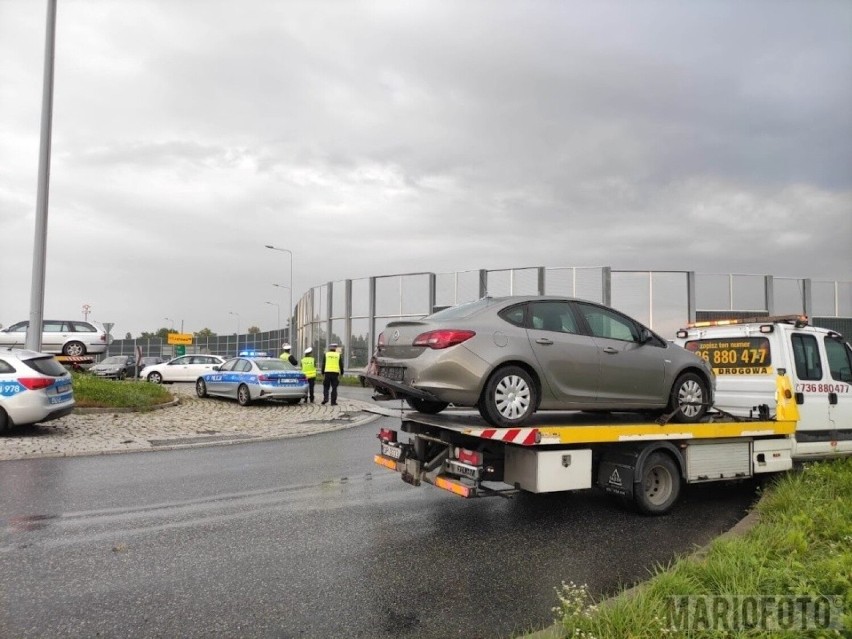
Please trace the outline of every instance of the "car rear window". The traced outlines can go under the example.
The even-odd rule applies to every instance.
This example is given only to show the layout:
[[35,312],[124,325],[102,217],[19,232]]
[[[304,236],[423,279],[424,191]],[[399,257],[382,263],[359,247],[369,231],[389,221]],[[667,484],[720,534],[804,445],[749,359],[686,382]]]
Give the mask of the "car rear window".
[[277,359],[256,359],[255,362],[259,369],[263,371],[284,370],[300,370],[295,366],[294,366],[285,360]]
[[462,304],[441,310],[428,316],[423,319],[438,320],[450,320],[466,318],[490,306],[495,303],[493,298],[487,297],[471,302]]
[[62,365],[53,357],[39,357],[37,358],[22,360],[25,365],[42,374],[57,377],[67,374],[66,371]]

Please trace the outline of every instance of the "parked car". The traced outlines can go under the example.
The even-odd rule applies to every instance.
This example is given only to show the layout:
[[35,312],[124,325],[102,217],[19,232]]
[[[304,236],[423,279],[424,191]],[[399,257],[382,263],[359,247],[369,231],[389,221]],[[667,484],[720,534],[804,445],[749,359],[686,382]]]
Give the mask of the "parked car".
[[136,373],[136,359],[134,355],[118,355],[108,357],[88,369],[89,372],[99,377],[122,379],[129,377],[135,377]]
[[[67,320],[43,320],[43,328],[41,350],[45,353],[51,353],[69,356],[80,356],[105,353],[109,342],[109,337],[105,329],[101,324],[91,321]],[[0,330],[0,346],[15,347],[21,348],[25,346],[27,329],[29,324],[27,320],[13,324],[7,328]]]
[[194,382],[200,374],[212,370],[214,366],[218,366],[225,362],[225,358],[215,355],[196,354],[179,356],[167,362],[144,367],[140,373],[140,378],[153,383]]
[[47,421],[59,418],[72,412],[75,405],[70,375],[65,369],[52,355],[21,349],[0,348],[0,434],[9,431],[14,427]]
[[603,305],[578,299],[547,296],[518,296],[483,299],[442,310],[420,320],[392,321],[378,337],[377,371],[364,377],[384,398],[404,397],[413,409],[426,413],[438,413],[451,404],[464,407],[477,407],[483,418],[494,426],[511,427],[525,423],[536,410],[644,411],[669,412],[676,421],[700,421],[712,403],[715,378],[709,365],[693,354],[664,340],[634,319]]
[[245,406],[256,400],[282,399],[291,404],[297,404],[307,397],[308,389],[307,377],[298,367],[278,358],[242,356],[230,359],[213,370],[199,376],[196,382],[196,393],[201,398],[211,395],[234,399],[241,405]]
[[158,364],[165,363],[168,361],[166,358],[158,356],[146,356],[142,357],[139,365],[140,371],[145,368],[149,366],[153,366]]

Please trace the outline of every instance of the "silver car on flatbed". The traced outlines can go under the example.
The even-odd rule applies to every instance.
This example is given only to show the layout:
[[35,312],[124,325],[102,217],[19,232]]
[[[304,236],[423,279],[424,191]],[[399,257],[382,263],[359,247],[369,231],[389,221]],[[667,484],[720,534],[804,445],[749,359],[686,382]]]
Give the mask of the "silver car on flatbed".
[[715,378],[710,367],[701,358],[668,342],[632,318],[606,306],[580,299],[546,296],[515,296],[480,300],[442,310],[422,319],[390,322],[378,338],[376,359],[364,379],[377,390],[376,399],[404,398],[413,409],[426,413],[438,413],[449,405],[477,408],[485,420],[498,427],[521,426],[538,410],[637,411],[669,412],[674,421],[700,421],[712,404]]

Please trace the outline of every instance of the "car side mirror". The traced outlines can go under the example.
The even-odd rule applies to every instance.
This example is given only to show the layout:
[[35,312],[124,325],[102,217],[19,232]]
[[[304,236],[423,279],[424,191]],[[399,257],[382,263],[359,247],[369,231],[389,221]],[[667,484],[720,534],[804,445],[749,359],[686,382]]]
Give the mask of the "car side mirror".
[[643,328],[640,333],[640,344],[646,344],[649,342],[653,341],[653,335],[649,329]]

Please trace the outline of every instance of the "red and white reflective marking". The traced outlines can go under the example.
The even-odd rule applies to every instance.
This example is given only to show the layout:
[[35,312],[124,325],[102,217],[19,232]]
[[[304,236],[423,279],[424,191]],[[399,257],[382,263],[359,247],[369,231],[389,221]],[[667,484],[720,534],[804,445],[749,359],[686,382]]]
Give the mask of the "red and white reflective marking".
[[527,446],[534,445],[537,443],[538,428],[532,428],[514,429],[512,428],[503,428],[499,429],[472,429],[465,432],[473,436]]

